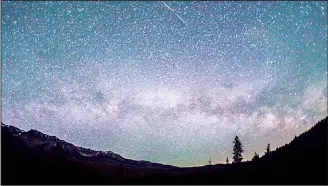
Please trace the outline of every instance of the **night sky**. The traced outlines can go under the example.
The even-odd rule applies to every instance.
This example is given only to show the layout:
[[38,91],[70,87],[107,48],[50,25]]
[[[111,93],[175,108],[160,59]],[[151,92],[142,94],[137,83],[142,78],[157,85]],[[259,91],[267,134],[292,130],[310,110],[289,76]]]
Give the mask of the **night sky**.
[[109,2],[14,2],[2,1],[2,121],[6,124],[16,126],[25,130],[34,129],[80,146],[100,150],[109,150],[128,158],[182,166],[206,165],[211,156],[212,163],[224,163],[227,156],[231,162],[234,136],[239,135],[245,151],[244,158],[250,160],[255,151],[262,156],[268,142],[274,149],[292,140],[295,136],[304,132],[327,115],[327,2],[171,2]]

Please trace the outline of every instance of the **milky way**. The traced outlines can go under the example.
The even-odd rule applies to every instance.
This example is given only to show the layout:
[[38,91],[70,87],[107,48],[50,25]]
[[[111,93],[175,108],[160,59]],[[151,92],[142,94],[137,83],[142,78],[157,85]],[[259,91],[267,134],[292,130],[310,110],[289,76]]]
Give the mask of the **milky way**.
[[312,126],[327,115],[327,2],[141,2],[23,2],[2,1],[2,121],[6,124],[17,126],[25,130],[34,129],[55,136],[79,146],[100,150],[109,150],[129,158],[182,166],[206,165],[210,157],[213,163],[224,163],[227,156],[231,160],[234,135],[239,135],[244,147],[246,161],[256,152],[262,155],[267,144],[271,143],[272,150],[283,145]]

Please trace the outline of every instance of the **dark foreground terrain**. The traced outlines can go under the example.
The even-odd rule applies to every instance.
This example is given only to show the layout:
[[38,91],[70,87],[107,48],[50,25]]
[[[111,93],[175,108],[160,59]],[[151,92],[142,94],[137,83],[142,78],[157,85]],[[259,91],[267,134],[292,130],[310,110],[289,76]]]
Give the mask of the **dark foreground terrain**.
[[74,146],[53,136],[49,136],[35,130],[31,130],[26,132],[15,127],[2,124],[1,131],[1,178],[2,184],[320,184],[324,185],[328,184],[327,171],[327,117],[309,130],[296,138],[289,144],[279,148],[255,161],[244,162],[239,164],[217,165],[189,168],[182,168],[143,161],[137,161],[124,158],[109,151],[105,152],[97,151]]

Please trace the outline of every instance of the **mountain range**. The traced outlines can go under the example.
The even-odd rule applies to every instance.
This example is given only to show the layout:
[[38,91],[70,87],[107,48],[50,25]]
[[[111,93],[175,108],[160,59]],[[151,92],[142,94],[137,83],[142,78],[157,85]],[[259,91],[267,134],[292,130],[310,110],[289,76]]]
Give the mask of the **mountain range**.
[[270,153],[263,156],[259,160],[247,161],[236,164],[221,164],[184,168],[145,161],[140,161],[128,159],[121,156],[110,151],[98,151],[73,145],[54,136],[50,136],[35,130],[24,131],[16,127],[7,125],[1,123],[1,170],[2,184],[327,184],[327,117],[315,125],[308,131],[293,139],[290,143],[278,148]]

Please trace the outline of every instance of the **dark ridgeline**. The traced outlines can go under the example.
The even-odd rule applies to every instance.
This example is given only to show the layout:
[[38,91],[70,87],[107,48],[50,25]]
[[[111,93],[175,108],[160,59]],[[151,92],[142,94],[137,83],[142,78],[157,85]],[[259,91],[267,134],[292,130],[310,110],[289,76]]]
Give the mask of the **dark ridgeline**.
[[[180,168],[172,166],[158,164],[145,161],[137,161],[126,159],[118,155],[111,152],[102,152],[78,147],[52,136],[49,136],[35,130],[24,132],[15,127],[9,126],[2,124],[1,131],[2,155],[1,153],[2,163],[2,184],[320,184],[324,185],[328,183],[327,178],[327,117],[308,131],[293,139],[290,143],[270,152],[269,144],[264,156],[260,157],[256,152],[252,161],[228,164],[229,161],[227,157],[227,164],[220,164],[208,166],[185,168]],[[242,145],[237,142],[235,150],[239,153],[234,153],[234,161],[239,161],[241,157]]]

